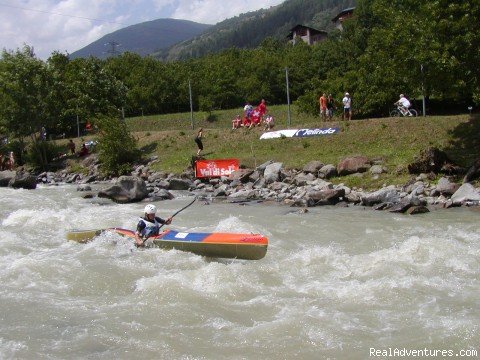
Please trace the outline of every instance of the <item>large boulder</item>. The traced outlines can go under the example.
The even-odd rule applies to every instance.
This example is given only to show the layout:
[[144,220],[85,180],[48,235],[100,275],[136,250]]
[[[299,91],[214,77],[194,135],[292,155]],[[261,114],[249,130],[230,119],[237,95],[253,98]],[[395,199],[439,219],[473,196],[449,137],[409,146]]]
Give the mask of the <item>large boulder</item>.
[[392,203],[394,204],[400,202],[400,195],[395,189],[387,187],[388,188],[381,189],[377,191],[362,196],[361,201],[363,205],[368,206],[372,206],[376,204],[385,203]]
[[6,170],[4,171],[0,171],[0,187],[7,187],[12,179],[14,179],[16,174],[14,171]]
[[31,189],[35,189],[37,185],[37,181],[36,177],[27,172],[21,171],[17,171],[14,178],[11,179],[8,185],[9,187],[16,188]]
[[440,178],[438,182],[435,190],[439,193],[443,195],[451,195],[453,194],[459,189],[460,185],[450,182],[447,178],[443,177],[441,178]]
[[345,189],[341,188],[336,189],[323,189],[319,191],[312,191],[307,194],[308,202],[309,206],[322,205],[333,205],[339,202],[341,197],[342,199],[345,195]]
[[461,185],[459,189],[452,195],[451,199],[454,204],[458,205],[463,203],[472,201],[473,202],[480,202],[480,195],[478,191],[474,188],[474,186],[469,183],[466,183]]
[[184,179],[173,178],[168,180],[169,182],[169,190],[189,190],[192,186],[193,188],[193,184],[190,180]]
[[276,162],[266,166],[264,173],[264,178],[266,183],[269,184],[278,181],[280,177],[280,171],[281,171],[283,167],[283,163],[277,162]]
[[338,175],[338,173],[336,167],[332,164],[328,164],[324,166],[319,170],[319,176],[322,178],[328,179],[334,177]]
[[442,151],[437,148],[431,147],[421,152],[420,156],[417,157],[414,162],[408,165],[408,170],[410,174],[414,174],[427,173],[431,172],[436,173],[440,172],[445,165],[452,163],[445,152]]
[[356,156],[352,157],[349,157],[342,160],[337,166],[337,171],[339,176],[342,176],[355,173],[361,173],[365,172],[369,169],[371,165],[369,159],[363,156]]
[[310,182],[314,181],[317,178],[311,173],[300,173],[295,177],[294,182],[297,186],[303,186]]
[[114,185],[98,193],[98,197],[103,198],[108,198],[118,203],[126,203],[137,202],[142,200],[146,198],[149,194],[146,184],[144,180],[140,178],[131,176],[121,176]]

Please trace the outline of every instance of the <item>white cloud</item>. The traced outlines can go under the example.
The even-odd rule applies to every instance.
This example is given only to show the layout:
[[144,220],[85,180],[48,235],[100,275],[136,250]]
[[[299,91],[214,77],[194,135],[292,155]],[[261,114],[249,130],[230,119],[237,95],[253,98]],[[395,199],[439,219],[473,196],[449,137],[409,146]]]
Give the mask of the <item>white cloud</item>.
[[263,1],[253,0],[134,0],[127,1],[119,0],[25,0],[5,0],[0,3],[0,48],[10,50],[20,48],[25,44],[33,46],[38,57],[45,59],[55,50],[63,52],[73,52],[83,47],[105,35],[128,25],[160,18],[172,18],[189,20],[204,23],[214,24],[225,19],[250,11],[266,8],[283,2],[283,0],[267,0]]

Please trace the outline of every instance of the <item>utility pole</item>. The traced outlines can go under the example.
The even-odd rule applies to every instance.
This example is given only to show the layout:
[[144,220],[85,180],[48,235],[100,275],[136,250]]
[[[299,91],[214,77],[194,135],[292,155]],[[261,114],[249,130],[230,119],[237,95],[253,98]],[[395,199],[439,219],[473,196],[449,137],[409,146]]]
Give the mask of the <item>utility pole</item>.
[[423,115],[425,118],[426,114],[426,105],[425,94],[424,77],[424,67],[422,63],[420,67],[422,78],[422,94],[423,98],[422,102],[423,106]]
[[190,113],[191,123],[192,131],[194,128],[193,112],[193,108],[192,95],[191,83],[190,78],[188,83],[189,89],[189,93],[190,109]]

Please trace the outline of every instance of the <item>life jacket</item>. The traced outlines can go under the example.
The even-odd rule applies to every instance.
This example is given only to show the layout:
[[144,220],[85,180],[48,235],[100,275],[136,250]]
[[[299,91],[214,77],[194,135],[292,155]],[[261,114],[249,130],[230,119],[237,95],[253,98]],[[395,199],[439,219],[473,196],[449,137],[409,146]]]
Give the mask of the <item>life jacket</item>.
[[142,231],[140,235],[143,236],[147,235],[151,236],[154,235],[158,235],[160,227],[161,224],[155,218],[153,222],[148,221],[144,218],[140,218],[140,221],[144,223],[145,227]]

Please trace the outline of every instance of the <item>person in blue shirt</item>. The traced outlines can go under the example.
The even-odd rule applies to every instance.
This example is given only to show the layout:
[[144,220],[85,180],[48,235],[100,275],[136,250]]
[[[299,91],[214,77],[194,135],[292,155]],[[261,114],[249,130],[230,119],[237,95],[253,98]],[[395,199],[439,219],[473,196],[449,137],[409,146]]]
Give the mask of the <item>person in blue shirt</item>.
[[144,213],[144,217],[140,218],[139,222],[138,222],[135,234],[135,241],[136,245],[140,247],[144,246],[147,239],[152,236],[158,235],[161,225],[168,225],[172,223],[172,218],[164,219],[155,216],[157,210],[155,205],[151,204],[145,205]]

